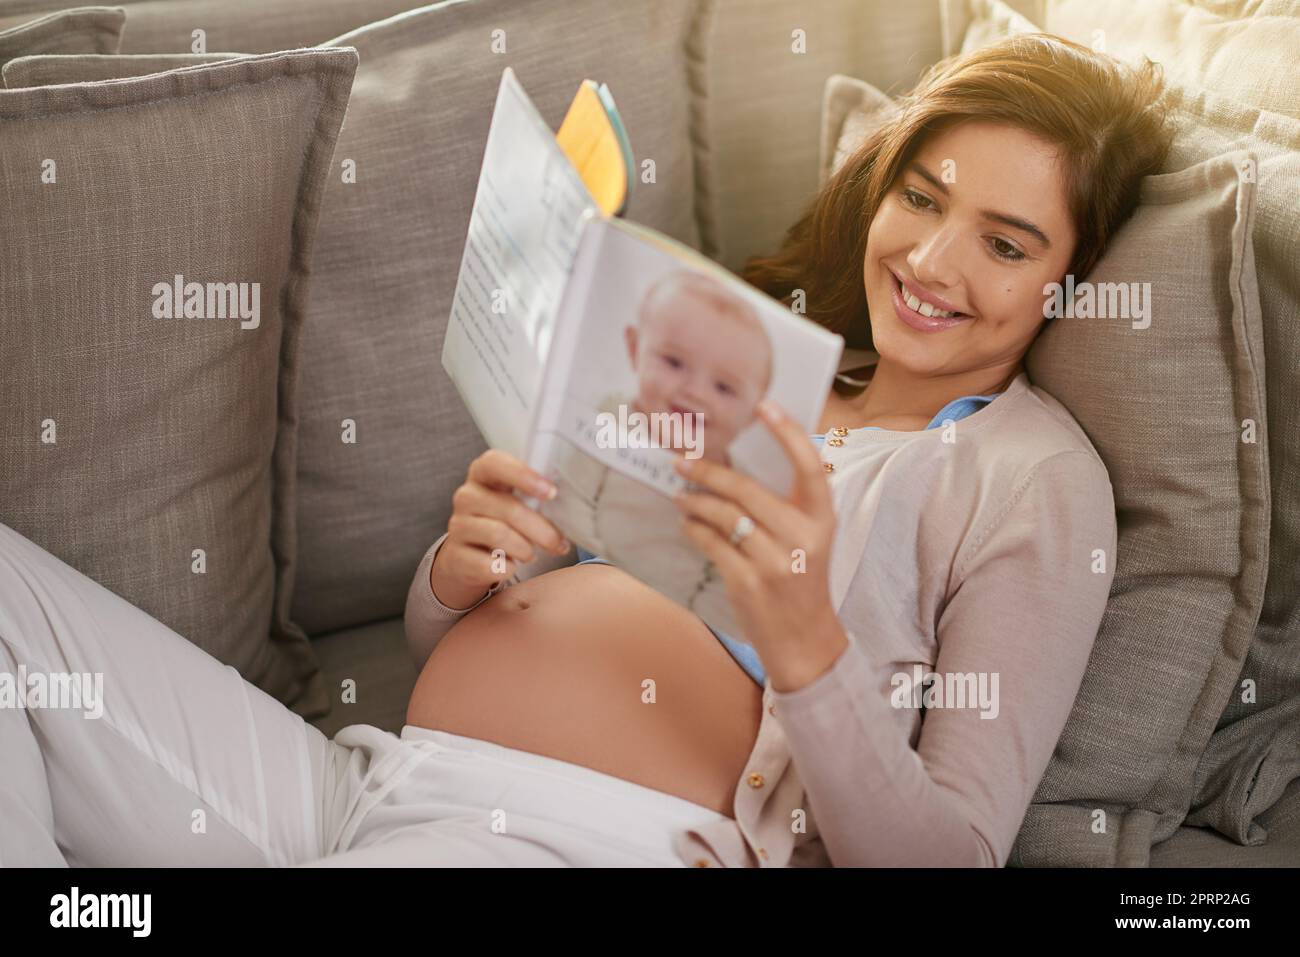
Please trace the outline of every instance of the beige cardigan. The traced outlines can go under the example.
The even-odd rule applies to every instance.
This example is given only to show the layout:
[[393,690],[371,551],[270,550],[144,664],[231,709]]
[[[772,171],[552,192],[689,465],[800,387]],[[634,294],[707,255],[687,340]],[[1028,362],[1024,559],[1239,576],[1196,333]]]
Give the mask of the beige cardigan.
[[[1003,866],[1077,694],[1107,601],[1115,562],[1116,522],[1109,474],[1084,433],[1063,406],[1020,373],[998,399],[949,427],[918,432],[851,429],[839,447],[822,447],[839,522],[831,559],[831,597],[851,643],[831,669],[797,692],[777,693],[767,684],[760,730],[736,791],[733,820],[676,836],[678,853],[687,864],[738,866]],[[457,612],[440,604],[430,588],[430,568],[443,536],[426,552],[409,590],[405,626],[408,641],[420,666],[453,623],[472,609]],[[555,566],[555,560],[541,557],[484,596]],[[919,672],[946,675],[926,695],[905,685]]]

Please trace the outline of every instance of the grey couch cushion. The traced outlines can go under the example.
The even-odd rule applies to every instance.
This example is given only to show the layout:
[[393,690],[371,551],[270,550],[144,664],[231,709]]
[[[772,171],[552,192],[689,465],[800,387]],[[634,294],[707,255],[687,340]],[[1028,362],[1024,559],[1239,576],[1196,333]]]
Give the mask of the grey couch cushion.
[[1271,519],[1268,529],[1268,583],[1253,640],[1196,773],[1197,792],[1186,823],[1213,827],[1242,844],[1264,840],[1254,820],[1300,775],[1300,401],[1300,256],[1300,222],[1295,198],[1300,195],[1300,121],[1240,105],[1207,92],[1175,89],[1172,100],[1175,116],[1186,132],[1176,141],[1171,163],[1193,162],[1226,148],[1248,148],[1256,158],[1256,210],[1253,240],[1257,265],[1267,379],[1267,446],[1271,485]]
[[735,271],[752,255],[772,253],[817,187],[819,117],[816,106],[828,76],[839,73],[862,77],[890,93],[911,84],[940,53],[939,10],[937,2],[894,3],[883,0],[825,0],[800,5],[783,0],[716,0],[709,33],[697,41],[708,48],[707,67],[701,78],[707,120],[700,158],[705,179],[700,192],[702,220],[713,224],[704,250]]
[[[120,52],[128,53],[186,53],[195,52],[193,30],[202,30],[206,51],[229,50],[252,53],[263,53],[316,45],[350,30],[419,5],[415,0],[120,0],[114,5],[125,10],[128,23]],[[66,0],[5,0],[0,3],[0,29],[67,7]]]
[[117,53],[120,46],[125,14],[121,8],[109,7],[80,7],[53,13],[7,26],[0,20],[0,67],[13,58],[30,54],[57,53]]
[[[627,216],[697,246],[687,40],[694,26],[695,0],[626,4],[612,9],[599,0],[583,0],[559,7],[542,1],[477,0],[426,7],[349,33],[328,44],[354,46],[362,55],[320,220],[311,305],[301,359],[302,397],[298,450],[299,512],[295,619],[314,635],[400,614],[411,575],[430,542],[446,527],[452,493],[485,445],[441,365],[440,354],[496,91],[504,66],[514,69],[547,121],[556,128],[582,79],[589,77],[608,83],[627,126],[637,161],[654,160],[656,182],[635,184]],[[36,58],[12,65],[23,81],[63,82],[112,73],[112,58]],[[121,75],[193,62],[181,56],[117,58]],[[493,53],[493,30],[502,30],[505,53]],[[344,181],[343,163],[355,163],[355,182]],[[355,442],[344,442],[345,420],[354,425]]]
[[1300,47],[1300,9],[1293,0],[1145,0],[1137,5],[1128,0],[1038,0],[1043,5],[1037,19],[1044,29],[1082,43],[1101,43],[1109,54],[1131,62],[1147,57],[1161,64],[1169,78],[1182,85],[1205,87],[1234,100],[1300,119],[1300,85],[1297,80],[1297,51]]
[[[281,700],[309,715],[325,705],[310,644],[287,615],[293,575],[296,415],[295,371],[317,216],[357,57],[351,50],[307,50],[210,65],[135,80],[0,91],[0,164],[8,184],[0,199],[0,364],[5,378],[5,408],[0,420],[0,520],[152,615]],[[244,283],[247,307],[257,286],[259,315],[255,318],[162,318],[177,275],[186,283]],[[189,303],[212,315],[229,301],[204,291]]]
[[350,724],[367,724],[399,734],[404,724],[407,706],[418,674],[405,641],[403,621],[400,617],[318,636],[312,640],[318,656],[331,710],[328,714],[314,719],[312,723],[329,737]]
[[175,69],[180,66],[191,66],[231,59],[240,54],[218,53],[201,55],[141,54],[101,55],[88,53],[79,55],[61,54],[29,55],[15,58],[4,64],[0,74],[6,87],[15,88],[77,82],[92,82],[110,79],[141,76]]
[[1212,828],[1183,826],[1170,838],[1151,848],[1150,866],[1162,868],[1193,867],[1300,867],[1300,779],[1295,779],[1274,804],[1259,815],[1256,822],[1265,836],[1259,844],[1239,845]]
[[[1250,235],[1255,188],[1247,174],[1250,155],[1241,151],[1144,181],[1141,205],[1088,278],[1093,284],[1149,282],[1150,326],[1136,329],[1131,320],[1058,318],[1041,334],[1026,358],[1030,378],[1065,404],[1091,437],[1112,476],[1120,531],[1113,590],[1074,709],[1024,822],[1013,858],[1023,864],[1111,864],[1144,862],[1150,846],[1175,832],[1193,799],[1196,765],[1237,676],[1259,613],[1267,567],[1268,485],[1262,329]],[[1094,828],[1099,809],[1109,816],[1105,833]]]
[[[362,61],[337,156],[356,162],[356,183],[331,182],[322,219],[315,300],[303,356],[303,400],[300,453],[299,572],[294,614],[313,633],[401,614],[410,577],[428,545],[445,529],[453,492],[485,445],[442,367],[440,356],[492,109],[503,68],[512,67],[547,121],[556,129],[583,77],[608,83],[626,123],[636,161],[655,160],[656,183],[636,183],[627,215],[694,246],[698,241],[694,218],[690,96],[685,47],[695,7],[693,0],[608,4],[602,0],[578,0],[561,5],[535,0],[478,0],[417,11],[339,38],[360,50]],[[506,53],[492,53],[493,30],[503,30]],[[343,420],[355,422],[356,443],[343,442]]]

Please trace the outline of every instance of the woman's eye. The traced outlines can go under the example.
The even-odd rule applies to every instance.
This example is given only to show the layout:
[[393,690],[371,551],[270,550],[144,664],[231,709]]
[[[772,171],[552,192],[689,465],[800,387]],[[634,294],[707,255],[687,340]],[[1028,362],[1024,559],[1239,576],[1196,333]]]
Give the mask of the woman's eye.
[[904,199],[907,204],[918,209],[929,209],[934,208],[934,202],[928,197],[910,188],[904,188],[903,193]]
[[1021,260],[1025,258],[1025,254],[1012,244],[1004,239],[994,237],[990,244],[991,249],[998,258],[1012,262]]

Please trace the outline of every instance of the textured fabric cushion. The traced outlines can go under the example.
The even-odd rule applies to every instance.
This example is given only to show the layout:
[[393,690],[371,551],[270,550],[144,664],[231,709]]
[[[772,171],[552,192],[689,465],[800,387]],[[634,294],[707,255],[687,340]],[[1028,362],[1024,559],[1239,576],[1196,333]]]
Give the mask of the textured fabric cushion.
[[[1169,101],[1179,131],[1166,169],[1180,169],[1231,149],[1246,148],[1256,157],[1256,213],[1253,233],[1267,367],[1268,445],[1271,505],[1268,584],[1260,617],[1238,684],[1201,759],[1188,824],[1214,827],[1238,842],[1256,844],[1266,839],[1257,819],[1300,774],[1300,403],[1295,402],[1300,390],[1300,303],[1300,223],[1295,199],[1300,193],[1300,123],[1276,110],[1294,111],[1294,69],[1270,56],[1242,59],[1241,52],[1253,42],[1274,50],[1264,32],[1292,38],[1300,10],[1292,0],[1264,0],[1247,3],[1224,0],[1213,3],[1177,4],[1171,15],[1184,16],[1176,46],[1163,39],[1153,51],[1174,77],[1188,82],[1171,85]],[[1126,17],[1127,10],[1110,3],[1088,8],[1113,19],[1090,21],[1089,29],[1103,29],[1102,39],[1143,29]],[[1222,40],[1226,31],[1244,36],[1214,55],[1212,71],[1203,61],[1214,42],[1196,34],[1201,29]],[[1198,68],[1223,79],[1233,98],[1196,86]],[[1191,68],[1180,60],[1179,48],[1184,42],[1192,52]],[[1248,24],[1234,25],[1220,19],[1250,16]],[[1237,101],[1263,99],[1263,107]],[[1222,77],[1224,72],[1240,72],[1236,79]],[[1265,81],[1250,80],[1257,69]],[[1062,2],[1061,10],[1081,8]]]
[[[361,62],[337,156],[356,163],[356,183],[342,183],[337,162],[322,215],[316,293],[303,355],[303,410],[300,451],[300,564],[294,614],[313,633],[401,615],[411,575],[429,544],[446,528],[453,492],[485,444],[440,363],[441,350],[496,93],[503,68],[511,66],[549,124],[556,129],[583,77],[608,83],[627,126],[636,163],[654,160],[657,181],[636,183],[627,216],[697,246],[686,39],[693,29],[693,0],[644,0],[612,6],[601,0],[578,0],[561,5],[538,0],[477,0],[429,7],[351,33],[338,40],[360,50]],[[342,442],[344,419],[356,423],[355,444]],[[506,53],[492,53],[493,31],[503,31]]]
[[957,38],[958,44],[952,48],[945,47],[946,52],[969,52],[1009,35],[1038,32],[1040,28],[1020,11],[1000,0],[943,0],[943,17],[950,22],[964,17],[967,27],[959,34],[950,25],[946,35]]
[[940,12],[941,52],[944,57],[960,52],[967,51],[1010,34],[1037,31],[1036,20],[1041,14],[1041,0],[939,0]]
[[312,724],[329,737],[351,724],[366,724],[399,734],[404,726],[408,704],[418,676],[406,639],[403,619],[398,617],[314,637],[312,643],[318,656],[326,687],[334,689],[338,698],[329,714],[313,719]]
[[143,76],[176,68],[228,60],[241,54],[215,53],[204,55],[188,55],[180,59],[175,55],[140,54],[136,55],[37,55],[17,57],[4,64],[0,74],[4,86],[11,88],[78,82],[90,82],[117,78]]
[[1138,61],[1145,56],[1163,65],[1167,76],[1180,84],[1207,88],[1249,106],[1259,107],[1300,119],[1300,4],[1287,0],[1150,0],[1135,4],[1128,0],[1045,0],[1038,21],[1045,30],[1076,41],[1096,46],[1125,61]]
[[[1087,279],[1093,283],[1150,282],[1151,326],[1134,329],[1134,320],[1057,318],[1031,348],[1026,365],[1032,380],[1064,403],[1084,428],[1110,471],[1119,521],[1119,548],[1111,597],[1073,712],[1028,812],[1010,862],[1019,865],[1146,864],[1151,845],[1175,833],[1193,799],[1197,764],[1235,680],[1260,609],[1266,571],[1269,511],[1262,327],[1250,232],[1253,223],[1254,159],[1240,150],[1145,181],[1140,208]],[[851,100],[858,83],[839,77],[828,84],[827,102]],[[1254,443],[1241,442],[1245,419],[1255,422]],[[1094,834],[1095,811],[1106,812],[1106,831]],[[858,90],[859,98],[880,108],[870,95]]]
[[[141,608],[305,715],[327,706],[310,643],[288,618],[294,544],[295,372],[315,225],[357,58],[354,50],[299,51],[182,70],[132,81],[0,91],[0,222],[0,366],[5,372],[5,414],[0,419],[0,520]],[[177,274],[187,283],[245,283],[245,318],[160,318]],[[191,303],[207,315],[220,314],[206,287]],[[258,314],[253,321],[253,283],[258,283]]]
[[[1246,147],[1256,156],[1256,216],[1253,237],[1257,263],[1267,369],[1267,441],[1271,482],[1272,515],[1269,527],[1268,584],[1257,628],[1233,693],[1197,769],[1197,791],[1186,823],[1214,827],[1237,842],[1255,844],[1265,840],[1265,831],[1255,821],[1300,774],[1300,401],[1300,256],[1300,218],[1295,197],[1300,196],[1300,121],[1247,107],[1206,92],[1175,89],[1171,105],[1184,134],[1177,139],[1171,163],[1193,162],[1224,149]],[[1252,699],[1244,695],[1247,680],[1257,692]]]
[[0,21],[0,67],[12,59],[29,54],[55,53],[110,54],[118,52],[125,16],[122,8],[104,7],[82,7],[53,13],[30,21],[7,27]]
[[704,251],[735,271],[752,255],[773,252],[817,187],[820,118],[815,108],[828,76],[837,73],[858,76],[887,91],[910,85],[939,54],[939,11],[936,3],[898,3],[893,0],[821,0],[813,4],[793,4],[783,0],[717,0],[707,40],[707,69],[702,78],[706,134],[697,145],[703,174],[700,199]]
[[[361,59],[322,212],[302,361],[299,478],[298,569],[293,618],[314,634],[401,615],[411,574],[431,541],[445,529],[453,492],[485,445],[441,365],[441,349],[496,93],[503,68],[511,66],[554,129],[584,77],[608,83],[626,123],[638,168],[646,158],[655,162],[655,182],[636,183],[627,215],[693,246],[699,243],[694,214],[691,93],[686,41],[695,31],[693,0],[610,5],[598,0],[557,5],[541,0],[477,0],[431,6],[362,28],[331,42],[358,48]],[[78,77],[82,68],[72,57],[66,78],[55,75],[57,64],[34,65],[48,82]],[[184,55],[173,60],[122,61],[122,72],[186,62]],[[504,31],[505,53],[492,52],[495,30]],[[355,442],[344,442],[345,419],[355,425]],[[355,182],[345,181],[344,164],[355,164]],[[96,59],[93,70],[112,67]]]
[[897,105],[893,99],[871,84],[851,77],[837,74],[827,80],[823,97],[819,182],[825,182],[834,170],[838,169],[871,132],[897,113]]
[[1212,828],[1187,826],[1180,827],[1174,836],[1152,848],[1150,866],[1154,868],[1197,867],[1300,867],[1300,779],[1296,779],[1273,805],[1259,815],[1258,823],[1267,833],[1267,841],[1254,845],[1241,845],[1233,842]]
[[[125,10],[129,22],[120,51],[124,53],[195,53],[193,30],[204,30],[204,50],[261,53],[315,45],[355,28],[418,6],[413,0],[121,0],[115,5]],[[0,0],[0,29],[67,6],[66,0]]]
[[[1032,346],[1026,363],[1031,379],[1065,404],[1092,438],[1113,478],[1120,534],[1112,593],[1075,707],[1026,817],[1012,860],[1029,865],[1146,864],[1150,846],[1176,832],[1193,798],[1197,763],[1234,686],[1259,614],[1267,572],[1269,504],[1264,348],[1251,241],[1254,189],[1246,171],[1254,160],[1243,150],[1144,181],[1141,206],[1088,278],[1091,283],[1150,283],[1150,327],[1134,329],[1132,321],[1060,318]],[[1093,833],[1096,809],[1107,811],[1106,833]]]

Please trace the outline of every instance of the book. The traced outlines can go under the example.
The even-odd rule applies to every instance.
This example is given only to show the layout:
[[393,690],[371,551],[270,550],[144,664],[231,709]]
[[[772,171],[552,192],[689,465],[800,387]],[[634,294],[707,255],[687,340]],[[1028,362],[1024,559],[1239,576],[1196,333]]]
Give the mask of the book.
[[770,397],[808,432],[813,432],[837,371],[862,358],[846,360],[843,338],[803,318],[683,243],[624,217],[636,179],[633,152],[610,90],[589,80],[583,81],[558,131],[553,133],[510,68],[504,69],[497,95],[442,354],[442,363],[489,446],[506,450],[555,482],[560,492],[550,501],[525,498],[578,546],[613,563],[685,607],[718,631],[743,640],[720,573],[680,528],[684,518],[670,497],[690,483],[672,468],[676,457],[702,458],[732,467],[785,497],[795,477],[785,452],[756,414],[757,402]]
[[584,80],[556,134],[556,141],[589,191],[598,209],[607,215],[620,216],[624,213],[634,174],[631,146],[611,94],[606,85]]

